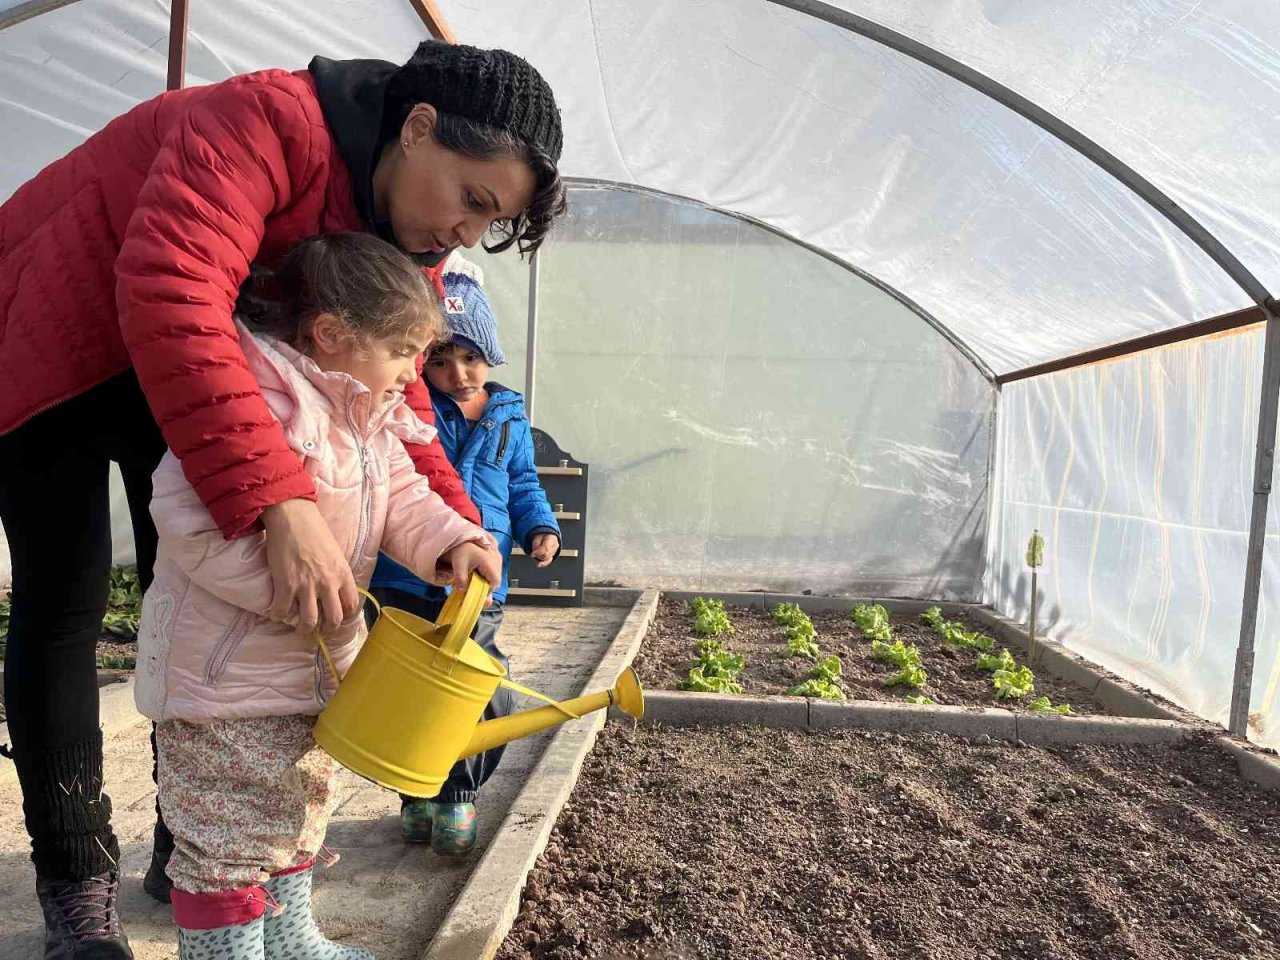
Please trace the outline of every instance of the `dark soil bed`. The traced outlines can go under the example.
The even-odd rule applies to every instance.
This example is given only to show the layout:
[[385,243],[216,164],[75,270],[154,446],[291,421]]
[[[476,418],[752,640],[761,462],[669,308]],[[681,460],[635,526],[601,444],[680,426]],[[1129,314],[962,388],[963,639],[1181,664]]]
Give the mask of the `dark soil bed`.
[[[929,680],[925,688],[885,687],[885,678],[897,668],[871,660],[871,642],[844,612],[810,613],[823,656],[839,655],[843,665],[842,688],[850,699],[889,701],[903,701],[908,694],[923,694],[939,704],[996,706],[1017,711],[1025,708],[1020,701],[997,699],[989,675],[975,668],[976,651],[944,645],[939,637],[916,617],[892,616],[894,637],[918,645]],[[813,661],[785,657],[785,629],[766,611],[748,607],[726,607],[735,632],[717,637],[730,652],[746,657],[746,665],[737,678],[745,694],[779,695],[807,679]],[[693,619],[688,602],[663,598],[634,664],[642,684],[652,689],[677,689],[696,659]],[[1035,668],[1035,696],[1047,695],[1054,704],[1066,703],[1078,714],[1102,714],[1108,711],[1081,688]],[[1010,651],[1020,666],[1025,660],[1016,650]],[[979,624],[970,622],[970,629],[981,629]]]
[[608,724],[528,883],[515,926],[498,953],[499,960],[641,958],[1016,960],[1231,960],[1280,957],[1280,798],[1239,778],[1234,762],[1205,739],[1158,747],[1084,746],[1050,750],[932,735],[911,737],[853,732],[820,735],[752,729],[703,731]]

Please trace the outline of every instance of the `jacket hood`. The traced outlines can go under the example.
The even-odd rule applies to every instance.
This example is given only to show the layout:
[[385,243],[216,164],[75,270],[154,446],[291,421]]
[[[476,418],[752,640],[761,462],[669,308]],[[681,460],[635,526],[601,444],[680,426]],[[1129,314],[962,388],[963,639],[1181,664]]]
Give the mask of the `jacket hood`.
[[[400,67],[387,61],[368,59],[336,60],[315,56],[307,68],[315,80],[317,96],[326,121],[351,175],[357,209],[365,221],[381,239],[399,246],[390,222],[376,217],[372,180],[381,152],[391,136],[383,130],[383,110],[387,80]],[[440,253],[408,254],[422,267],[435,267],[447,257],[450,251]]]

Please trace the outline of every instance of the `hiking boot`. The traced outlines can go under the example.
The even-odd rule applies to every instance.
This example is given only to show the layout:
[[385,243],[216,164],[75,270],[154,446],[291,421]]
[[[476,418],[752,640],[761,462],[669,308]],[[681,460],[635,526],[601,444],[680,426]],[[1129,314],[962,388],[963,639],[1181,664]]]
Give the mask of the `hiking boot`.
[[117,911],[118,875],[112,873],[94,876],[82,881],[60,882],[37,878],[37,895],[45,917],[45,960],[132,960],[133,954],[119,920]]
[[414,799],[403,803],[400,815],[400,822],[403,836],[406,842],[426,844],[432,840],[432,823],[434,815],[434,805],[432,801],[423,799]]
[[470,802],[446,803],[435,802],[430,839],[434,853],[441,856],[464,856],[470,853],[475,846],[477,832],[475,804]]
[[159,902],[167,904],[171,903],[172,882],[167,875],[167,865],[172,855],[174,844],[173,836],[164,825],[162,821],[158,821],[153,832],[153,848],[150,865],[143,879],[143,887],[146,893]]

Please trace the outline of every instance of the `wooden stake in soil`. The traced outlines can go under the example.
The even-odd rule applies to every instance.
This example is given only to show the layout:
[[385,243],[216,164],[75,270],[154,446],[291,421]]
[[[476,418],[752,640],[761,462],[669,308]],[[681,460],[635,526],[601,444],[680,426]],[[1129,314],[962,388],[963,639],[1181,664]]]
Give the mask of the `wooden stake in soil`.
[[1038,567],[1043,564],[1044,540],[1037,528],[1029,541],[1026,554],[1026,561],[1031,570],[1031,588],[1030,609],[1028,633],[1028,661],[1034,663],[1037,658],[1036,635],[1038,611]]

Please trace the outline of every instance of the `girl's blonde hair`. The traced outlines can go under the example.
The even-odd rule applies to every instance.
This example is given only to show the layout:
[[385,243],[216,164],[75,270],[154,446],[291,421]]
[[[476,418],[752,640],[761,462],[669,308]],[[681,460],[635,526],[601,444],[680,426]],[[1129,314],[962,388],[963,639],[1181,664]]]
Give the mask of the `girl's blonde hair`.
[[305,351],[309,345],[312,322],[325,313],[341,321],[359,342],[405,339],[413,331],[424,331],[431,342],[443,335],[444,328],[437,294],[421,270],[408,256],[374,235],[360,233],[340,233],[305,239],[292,248],[276,271],[256,267],[242,288],[236,306],[237,313],[251,326]]

